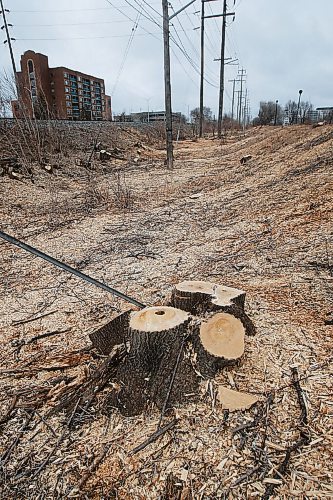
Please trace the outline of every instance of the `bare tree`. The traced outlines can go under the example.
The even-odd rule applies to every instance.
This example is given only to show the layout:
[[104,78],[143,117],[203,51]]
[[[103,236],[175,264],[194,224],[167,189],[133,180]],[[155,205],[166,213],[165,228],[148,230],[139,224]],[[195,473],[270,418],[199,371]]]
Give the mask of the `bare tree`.
[[276,123],[281,123],[283,114],[282,109],[280,105],[273,101],[261,101],[259,110],[258,117],[253,120],[253,125],[266,125],[275,123],[275,114],[276,116]]

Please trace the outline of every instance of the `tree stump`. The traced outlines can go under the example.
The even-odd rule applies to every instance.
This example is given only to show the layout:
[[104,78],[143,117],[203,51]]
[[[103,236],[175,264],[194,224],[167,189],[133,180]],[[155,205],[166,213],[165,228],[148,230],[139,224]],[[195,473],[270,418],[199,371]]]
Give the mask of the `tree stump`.
[[240,319],[242,322],[248,335],[255,335],[255,326],[244,310],[246,293],[241,290],[205,281],[184,281],[176,285],[172,293],[171,301],[171,305],[189,312],[194,315],[201,316],[208,312],[217,311],[221,311],[229,313]]
[[[121,389],[114,400],[108,402],[118,407],[127,416],[138,414],[143,411],[145,407],[151,403],[155,403],[159,407],[163,406],[168,395],[170,405],[185,399],[185,392],[197,391],[197,376],[190,365],[182,350],[189,333],[190,316],[187,312],[167,306],[159,306],[146,308],[140,311],[131,313],[128,330],[126,336],[128,340],[128,356],[125,363],[119,367],[117,377],[121,382]],[[169,395],[168,394],[173,374],[178,360],[177,372],[183,374],[184,380],[180,383],[179,377],[174,377],[174,383]]]
[[111,321],[105,325],[89,335],[91,341],[93,346],[100,351],[103,355],[109,355],[114,346],[127,342],[127,332],[129,324],[129,321],[131,310],[129,310],[119,315]]
[[114,319],[106,325],[90,335],[93,345],[104,354],[109,354],[116,344],[123,344],[126,348],[126,355],[122,363],[118,365],[113,381],[113,389],[107,399],[105,407],[107,412],[116,407],[126,416],[139,414],[153,404],[164,410],[179,403],[194,401],[199,397],[199,383],[202,379],[214,377],[219,370],[228,365],[236,363],[243,356],[245,332],[253,324],[244,311],[245,292],[237,289],[202,281],[186,281],[177,285],[173,291],[171,300],[172,306],[160,306],[148,307],[138,311],[127,311]]
[[244,344],[245,330],[241,321],[230,314],[226,313],[216,313],[207,320],[202,322],[200,327],[193,339],[194,349],[197,355],[197,366],[200,374],[207,378],[213,378],[219,370],[226,366],[233,364],[244,354]]

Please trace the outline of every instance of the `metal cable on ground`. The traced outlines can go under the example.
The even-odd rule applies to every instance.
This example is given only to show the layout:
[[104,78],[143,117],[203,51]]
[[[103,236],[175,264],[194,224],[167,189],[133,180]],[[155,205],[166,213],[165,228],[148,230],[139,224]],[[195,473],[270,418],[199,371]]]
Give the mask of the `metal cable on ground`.
[[141,309],[146,307],[146,305],[101,282],[52,257],[49,255],[25,243],[1,231],[0,232],[0,237],[6,241],[36,256],[41,258],[55,266],[72,274],[79,278],[104,290],[128,302],[133,304]]

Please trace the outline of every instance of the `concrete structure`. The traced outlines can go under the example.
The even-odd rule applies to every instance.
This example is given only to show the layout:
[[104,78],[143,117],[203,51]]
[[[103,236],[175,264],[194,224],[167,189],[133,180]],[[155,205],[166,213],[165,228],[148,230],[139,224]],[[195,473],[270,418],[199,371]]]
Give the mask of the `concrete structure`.
[[17,73],[19,87],[20,101],[13,101],[13,114],[18,117],[27,116],[40,119],[51,118],[77,120],[112,120],[111,103],[111,97],[105,94],[105,87],[104,80],[78,71],[63,67],[50,68],[48,64],[48,56],[29,50],[22,55],[20,63],[21,71]]

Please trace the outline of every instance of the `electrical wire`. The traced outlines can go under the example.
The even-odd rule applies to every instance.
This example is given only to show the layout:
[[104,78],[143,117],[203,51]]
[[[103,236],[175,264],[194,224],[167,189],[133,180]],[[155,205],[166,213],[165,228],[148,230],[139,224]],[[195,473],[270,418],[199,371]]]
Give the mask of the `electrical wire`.
[[[66,26],[70,26],[89,25],[110,24],[124,23],[128,23],[130,21],[126,20],[114,20],[112,21],[107,21],[91,22],[71,23],[63,23],[43,24],[30,24],[29,22],[29,28],[32,27],[45,27]],[[15,27],[27,27],[27,25],[25,24],[15,24]]]
[[134,38],[135,33],[137,29],[138,25],[141,15],[141,13],[138,13],[137,17],[134,24],[130,37],[127,44],[121,64],[117,74],[113,88],[110,96],[114,96],[114,94],[116,90],[118,84],[127,59],[128,54]]
[[[88,8],[68,9],[58,9],[50,10],[46,9],[46,10],[42,9],[38,10],[21,10],[11,9],[12,14],[13,13],[41,13],[45,12],[46,13],[65,12],[73,12],[90,11],[111,10],[107,7],[103,7],[99,8]],[[121,5],[123,6],[119,6],[119,8],[128,8],[128,6],[126,5]],[[152,4],[159,4],[159,2],[152,2]]]

